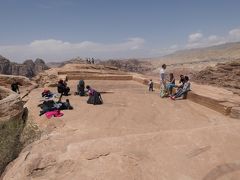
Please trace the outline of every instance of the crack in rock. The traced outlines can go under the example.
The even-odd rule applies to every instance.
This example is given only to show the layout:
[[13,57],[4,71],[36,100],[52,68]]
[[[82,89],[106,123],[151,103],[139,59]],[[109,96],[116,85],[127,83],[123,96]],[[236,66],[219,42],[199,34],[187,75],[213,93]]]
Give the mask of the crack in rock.
[[85,159],[89,160],[93,160],[98,159],[101,157],[105,157],[111,154],[109,153],[111,152],[109,152],[105,153],[99,154]]

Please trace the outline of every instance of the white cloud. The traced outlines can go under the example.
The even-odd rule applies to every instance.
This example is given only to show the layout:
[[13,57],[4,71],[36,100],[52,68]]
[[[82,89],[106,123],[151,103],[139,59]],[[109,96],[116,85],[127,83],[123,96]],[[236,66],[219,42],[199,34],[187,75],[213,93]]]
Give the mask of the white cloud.
[[152,49],[150,54],[154,56],[158,55],[159,56],[167,55],[179,50],[189,49],[196,48],[208,47],[211,46],[218,45],[231,42],[235,42],[240,41],[240,28],[236,28],[231,30],[224,36],[212,35],[210,35],[206,37],[201,33],[197,32],[196,33],[192,33],[189,35],[188,36],[185,42],[185,44],[180,44],[182,45],[176,44],[169,46],[171,47],[166,48]]
[[200,33],[196,33],[190,34],[188,38],[188,43],[184,46],[189,49],[190,48],[195,48],[206,47],[216,45],[224,44],[224,43],[240,41],[240,28],[236,28],[231,30],[224,36],[211,35],[207,37],[205,37]]
[[151,49],[145,46],[145,39],[137,37],[124,40],[126,41],[115,43],[101,43],[89,41],[84,41],[77,43],[72,43],[54,39],[40,40],[36,40],[28,44],[4,46],[0,46],[0,54],[12,60],[17,61],[22,61],[29,58],[34,59],[38,57],[42,58],[48,61],[60,61],[79,56],[82,57],[112,58],[120,58],[143,57],[155,57],[170,54],[176,51],[181,50],[188,49],[205,47],[227,43],[232,42],[240,41],[240,28],[236,28],[231,30],[224,35],[220,36],[215,34],[205,36],[201,33],[197,32],[189,34],[185,39],[185,43],[179,44],[174,44],[166,48],[162,47],[155,47]]
[[204,37],[199,41],[191,43],[187,43],[185,47],[189,49],[192,48],[198,48],[210,46],[222,44],[226,42],[225,38],[216,36],[217,35],[212,35],[208,37]]
[[194,34],[190,34],[188,37],[188,42],[192,43],[200,41],[202,39],[203,35],[202,33],[192,33]]
[[229,31],[229,35],[230,37],[229,38],[233,41],[239,41],[240,39],[240,28],[237,28]]
[[211,41],[217,41],[218,40],[218,36],[214,35],[212,35],[208,37],[208,40]]
[[98,57],[102,58],[123,57],[132,57],[136,56],[140,52],[142,47],[144,46],[145,40],[141,38],[135,37],[137,38],[130,38],[120,43],[106,44],[87,41],[76,43],[65,42],[60,40],[51,39],[43,40],[35,40],[29,44],[23,45],[0,46],[0,54],[14,60],[24,60],[29,58],[34,59],[38,57],[48,60],[63,60],[77,56],[86,57]]

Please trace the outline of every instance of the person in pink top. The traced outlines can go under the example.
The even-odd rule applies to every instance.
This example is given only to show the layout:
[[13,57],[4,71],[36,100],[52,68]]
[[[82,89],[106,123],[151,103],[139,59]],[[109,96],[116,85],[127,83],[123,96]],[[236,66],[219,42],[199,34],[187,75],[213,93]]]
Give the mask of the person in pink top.
[[88,91],[89,100],[88,98],[87,103],[89,104],[98,105],[103,104],[103,101],[100,93],[95,90],[88,85],[86,87]]
[[88,95],[90,96],[94,96],[95,90],[88,85],[87,84],[86,88],[88,91]]

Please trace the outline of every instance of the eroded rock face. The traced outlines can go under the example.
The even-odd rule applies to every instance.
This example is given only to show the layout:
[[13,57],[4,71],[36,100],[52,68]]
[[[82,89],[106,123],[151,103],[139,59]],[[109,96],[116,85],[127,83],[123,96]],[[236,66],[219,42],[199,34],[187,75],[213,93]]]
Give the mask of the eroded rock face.
[[234,92],[238,94],[240,94],[240,59],[234,61],[223,63],[219,63],[214,67],[209,67],[201,71],[195,75],[193,76],[193,80],[199,83],[205,84],[209,84],[223,87],[227,88]]
[[56,87],[57,85],[58,75],[56,74],[49,74],[45,72],[41,72],[43,73],[40,73],[35,77],[32,79],[41,87],[45,87],[43,86],[52,87]]
[[10,72],[10,61],[4,57],[0,55],[0,72],[3,74],[9,74]]
[[48,69],[48,68],[45,63],[42,59],[36,59],[34,63],[33,60],[27,60],[22,64],[14,63],[2,56],[0,56],[0,74],[15,75],[20,75],[28,77],[32,77],[45,70]]
[[140,61],[136,59],[131,59],[127,60],[114,60],[102,61],[98,64],[101,64],[107,66],[114,66],[121,70],[131,72],[136,72],[143,73],[149,71],[153,69],[153,67],[151,63],[146,61]]
[[7,164],[17,157],[21,149],[22,145],[20,141],[20,136],[24,128],[27,115],[26,116],[27,111],[28,110],[23,108],[23,103],[20,98],[18,94],[14,93],[7,89],[2,87],[0,87],[0,93],[2,97],[0,100],[0,152],[1,156],[0,157],[0,174],[2,173]]
[[22,93],[23,88],[24,89],[26,89],[33,85],[33,82],[31,81],[26,77],[22,76],[6,75],[0,75],[0,86],[10,89],[11,89],[11,84],[15,81],[19,82],[21,84],[20,88]]
[[49,69],[45,63],[44,60],[37,58],[34,63],[35,74],[37,74],[47,69]]

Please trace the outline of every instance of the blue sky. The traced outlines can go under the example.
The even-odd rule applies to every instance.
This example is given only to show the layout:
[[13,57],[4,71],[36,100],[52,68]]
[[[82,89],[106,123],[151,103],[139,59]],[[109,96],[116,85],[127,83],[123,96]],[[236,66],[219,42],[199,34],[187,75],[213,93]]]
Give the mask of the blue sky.
[[240,40],[240,0],[234,0],[148,0],[0,0],[0,20],[1,24],[0,33],[0,54],[10,59],[17,61],[22,61],[30,58],[34,59],[38,57],[42,58],[48,61],[54,61],[63,60],[78,56],[83,57],[110,58],[149,57],[158,57],[182,49],[202,47]]

